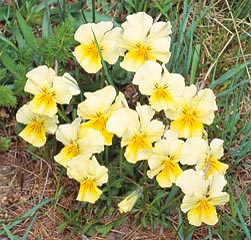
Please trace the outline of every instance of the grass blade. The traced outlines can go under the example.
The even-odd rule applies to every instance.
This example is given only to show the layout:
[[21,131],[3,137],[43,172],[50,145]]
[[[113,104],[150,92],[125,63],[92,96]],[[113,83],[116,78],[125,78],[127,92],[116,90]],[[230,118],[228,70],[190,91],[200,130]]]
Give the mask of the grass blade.
[[[52,201],[54,199],[52,198],[48,198],[50,199],[45,199],[30,209],[19,218],[8,225],[8,229],[11,229],[12,228],[27,218],[28,218],[34,214],[37,210],[46,204]],[[4,232],[2,229],[0,232],[0,236],[2,234],[4,234]]]

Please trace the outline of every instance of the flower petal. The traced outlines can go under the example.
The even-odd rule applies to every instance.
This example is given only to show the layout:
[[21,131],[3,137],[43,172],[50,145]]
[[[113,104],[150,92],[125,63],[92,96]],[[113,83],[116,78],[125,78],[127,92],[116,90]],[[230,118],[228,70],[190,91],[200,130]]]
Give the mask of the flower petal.
[[187,195],[191,195],[202,196],[206,195],[209,182],[205,180],[204,172],[202,171],[196,171],[192,169],[188,169],[190,170],[186,170],[179,175],[176,181],[176,185],[180,187],[181,188],[183,193]]
[[188,138],[184,144],[183,147],[181,154],[181,158],[180,160],[181,164],[193,165],[200,161],[205,161],[209,150],[207,142],[203,139],[198,137],[191,137],[193,138]]
[[49,68],[45,65],[43,65],[33,69],[26,74],[26,76],[28,79],[25,85],[24,90],[25,91],[31,93],[35,95],[41,93],[43,88],[50,88],[52,87],[52,83],[54,79],[55,75],[55,71],[51,68]]
[[63,124],[59,126],[57,131],[56,134],[56,139],[61,142],[65,145],[69,145],[75,143],[77,143],[76,142],[78,138],[78,133],[81,120],[80,118],[76,118],[71,124]]

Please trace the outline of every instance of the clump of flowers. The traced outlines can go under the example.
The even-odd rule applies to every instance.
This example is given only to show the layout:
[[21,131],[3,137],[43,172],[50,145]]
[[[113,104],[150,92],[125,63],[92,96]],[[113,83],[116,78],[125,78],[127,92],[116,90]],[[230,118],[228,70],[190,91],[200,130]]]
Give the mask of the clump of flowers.
[[[222,190],[226,183],[224,176],[229,165],[219,162],[223,155],[223,140],[215,138],[210,142],[207,138],[207,126],[213,123],[216,109],[217,111],[216,97],[211,89],[199,89],[194,85],[186,86],[184,77],[177,73],[172,73],[168,71],[165,65],[170,59],[170,42],[171,26],[170,22],[153,22],[152,17],[142,11],[128,16],[125,22],[119,27],[113,28],[113,23],[109,21],[105,22],[82,24],[75,33],[75,40],[81,43],[75,49],[73,54],[81,66],[89,73],[95,73],[102,69],[102,59],[109,64],[114,64],[122,56],[120,66],[128,71],[135,72],[132,83],[138,86],[139,91],[145,100],[137,103],[136,109],[130,108],[123,93],[119,92],[115,86],[109,85],[92,92],[83,92],[84,100],[78,103],[72,122],[60,123],[58,104],[69,104],[73,96],[81,93],[76,80],[70,74],[66,73],[62,76],[57,76],[55,71],[47,66],[39,66],[27,73],[27,82],[24,90],[34,95],[30,102],[21,107],[16,114],[17,121],[26,126],[19,134],[22,138],[36,147],[44,147],[46,140],[46,134],[55,134],[56,139],[64,145],[54,157],[55,161],[65,168],[69,177],[76,180],[80,185],[77,200],[94,204],[99,199],[102,193],[100,187],[108,182],[108,168],[98,162],[103,160],[95,154],[103,152],[105,148],[112,147],[115,141],[120,141],[121,149],[125,148],[124,158],[136,168],[139,161],[145,161],[144,178],[155,179],[159,186],[164,189],[177,185],[184,194],[181,210],[187,214],[189,223],[198,227],[203,223],[214,225],[218,220],[216,206],[225,204],[229,199],[229,195]],[[118,204],[119,212],[124,213],[131,211],[147,186],[140,186]]]

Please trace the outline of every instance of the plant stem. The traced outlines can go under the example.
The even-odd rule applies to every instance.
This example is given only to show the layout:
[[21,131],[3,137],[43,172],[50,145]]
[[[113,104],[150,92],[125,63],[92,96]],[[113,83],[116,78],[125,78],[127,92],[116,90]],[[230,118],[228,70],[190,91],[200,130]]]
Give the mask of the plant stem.
[[92,22],[95,23],[95,0],[92,0]]

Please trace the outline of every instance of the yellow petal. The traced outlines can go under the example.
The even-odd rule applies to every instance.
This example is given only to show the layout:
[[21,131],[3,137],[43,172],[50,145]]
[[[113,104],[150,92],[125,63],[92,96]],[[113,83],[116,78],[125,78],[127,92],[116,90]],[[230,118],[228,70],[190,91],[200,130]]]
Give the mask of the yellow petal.
[[[84,69],[86,72],[91,73],[95,73],[99,71],[102,68],[101,59],[97,48],[95,42],[94,42],[89,45],[84,45],[82,44],[76,47],[73,53],[79,63]],[[102,46],[98,46],[101,48],[102,48]]]
[[164,167],[162,171],[157,175],[156,179],[161,188],[170,187],[171,187],[174,182],[175,184],[175,182],[177,178],[180,174],[182,171],[178,163],[168,160],[166,161],[165,162]]
[[33,99],[31,101],[29,105],[30,108],[34,113],[46,115],[50,117],[53,117],[57,112],[57,104],[55,98],[55,94],[53,90],[49,90],[45,89],[42,93],[35,95]]
[[66,167],[67,163],[70,161],[79,154],[78,146],[74,144],[66,146],[60,151],[60,153],[55,156],[54,157],[55,161],[62,165],[62,166]]
[[165,110],[169,108],[174,105],[175,105],[175,101],[173,97],[169,91],[163,87],[160,86],[155,89],[150,97],[149,102],[152,107],[158,111]]
[[102,193],[102,191],[98,188],[97,188],[96,184],[93,180],[87,179],[82,181],[81,180],[79,192],[77,198],[78,201],[83,201],[92,203],[92,204],[96,202],[99,198]]
[[204,127],[202,123],[199,119],[194,116],[190,114],[186,114],[171,122],[170,127],[171,130],[179,132],[178,133],[180,138],[181,137],[185,138],[194,137],[202,137],[204,129]]
[[196,167],[196,169],[205,171],[206,177],[208,177],[215,172],[217,172],[224,175],[229,166],[228,165],[221,162],[218,159],[210,157],[211,158],[206,159],[206,162],[205,160],[204,165]]
[[139,160],[138,157],[139,150],[144,149],[151,149],[152,147],[151,143],[148,139],[144,138],[144,136],[139,134],[139,135],[134,136],[129,143],[126,148],[125,155],[126,160],[129,162],[134,164],[135,163]]
[[[92,23],[82,24],[78,29],[75,34],[74,38],[82,44],[78,46],[74,50],[73,54],[82,67],[89,73],[95,73],[102,68],[101,59],[94,39],[96,38],[101,53],[103,53],[104,49],[110,46],[105,46],[102,42],[105,38],[108,33],[112,28],[113,26],[112,22],[108,21],[102,21],[98,23]],[[110,62],[115,62],[118,57],[118,53],[110,55],[105,52],[104,59]],[[114,38],[113,40],[113,51],[114,49]],[[109,39],[109,34],[108,37]],[[119,51],[114,51],[117,52]]]
[[203,199],[199,202],[198,206],[192,209],[188,212],[188,219],[190,224],[196,226],[200,226],[202,223],[203,222],[209,225],[215,225],[218,221],[217,213],[216,212],[216,208],[209,202],[205,199]]
[[80,127],[79,133],[79,137],[81,138],[85,135],[84,134],[86,128],[91,128],[96,130],[100,132],[104,139],[104,144],[107,145],[111,145],[112,143],[113,133],[107,131],[106,127],[107,117],[103,115],[99,115],[99,116],[81,124]]
[[30,143],[34,146],[36,147],[40,147],[44,145],[46,141],[46,137],[45,130],[43,123],[39,121],[35,120],[35,121],[28,123],[27,125],[22,131],[19,135],[21,137],[26,141]]
[[128,71],[135,72],[141,66],[147,61],[145,60],[151,60],[156,61],[156,58],[152,55],[150,47],[142,44],[138,44],[134,49],[128,51],[125,55],[123,60],[120,64],[120,66]]

